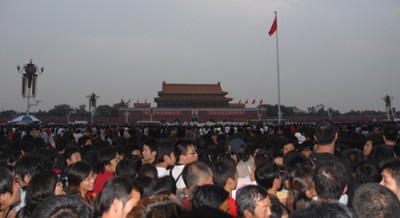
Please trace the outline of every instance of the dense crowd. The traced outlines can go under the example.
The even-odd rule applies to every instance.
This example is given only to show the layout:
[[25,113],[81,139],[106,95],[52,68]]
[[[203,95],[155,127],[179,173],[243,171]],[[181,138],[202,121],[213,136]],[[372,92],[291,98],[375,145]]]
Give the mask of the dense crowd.
[[19,218],[119,217],[123,218],[218,217],[262,218],[267,217],[400,217],[400,171],[399,126],[395,123],[362,122],[358,123],[333,123],[327,119],[314,123],[292,123],[280,125],[268,124],[212,126],[76,126],[72,125],[60,126],[0,126],[0,217]]

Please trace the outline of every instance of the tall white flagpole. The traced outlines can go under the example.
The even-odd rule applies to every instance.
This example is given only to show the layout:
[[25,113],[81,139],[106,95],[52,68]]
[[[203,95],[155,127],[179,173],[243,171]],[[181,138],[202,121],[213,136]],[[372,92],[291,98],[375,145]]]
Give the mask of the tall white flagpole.
[[278,122],[280,125],[281,121],[282,114],[281,111],[280,94],[280,77],[279,60],[279,54],[278,37],[277,19],[277,13],[275,10],[275,17],[274,21],[273,26],[276,25],[275,27],[271,27],[270,34],[271,35],[272,35],[271,32],[272,28],[275,28],[276,36],[276,44],[277,62],[277,74],[278,92]]

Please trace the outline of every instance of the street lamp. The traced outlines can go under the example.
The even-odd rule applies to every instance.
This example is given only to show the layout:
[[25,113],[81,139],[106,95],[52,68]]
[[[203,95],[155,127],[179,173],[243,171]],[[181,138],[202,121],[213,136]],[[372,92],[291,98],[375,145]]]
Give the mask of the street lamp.
[[29,103],[31,98],[35,98],[36,94],[37,86],[37,79],[38,75],[43,73],[44,69],[44,66],[39,69],[36,65],[32,63],[32,59],[30,59],[30,63],[27,64],[26,63],[22,69],[19,64],[17,67],[18,72],[22,74],[22,94],[23,98],[27,97],[27,108],[26,112],[28,116],[29,115],[30,109],[31,106],[35,106],[39,104],[41,102],[39,101],[35,101],[37,102],[33,104]]
[[93,91],[92,94],[88,95],[87,98],[89,98],[89,110],[91,113],[91,124],[93,124],[93,120],[94,114],[96,107],[96,102],[99,97],[100,96],[97,96]]

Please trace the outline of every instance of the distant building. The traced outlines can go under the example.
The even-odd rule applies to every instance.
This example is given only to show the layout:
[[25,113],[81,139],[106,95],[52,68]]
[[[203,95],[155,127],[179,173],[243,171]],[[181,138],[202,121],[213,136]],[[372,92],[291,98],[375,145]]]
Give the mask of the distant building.
[[157,108],[230,108],[229,102],[233,99],[225,96],[229,93],[222,90],[220,82],[216,84],[168,84],[164,81],[162,84],[162,91],[158,91],[158,97],[155,97],[154,100],[157,105]]
[[229,103],[233,99],[225,96],[229,93],[222,90],[220,82],[216,84],[177,84],[162,82],[162,90],[158,92],[158,97],[153,98],[158,107],[151,107],[150,103],[135,103],[133,108],[121,108],[118,115],[123,117],[125,112],[129,112],[128,123],[136,123],[139,121],[150,121],[171,122],[180,121],[178,122],[193,121],[203,122],[212,121],[228,121],[239,122],[253,120],[266,120],[266,110],[263,108],[245,108],[245,104],[241,103]]

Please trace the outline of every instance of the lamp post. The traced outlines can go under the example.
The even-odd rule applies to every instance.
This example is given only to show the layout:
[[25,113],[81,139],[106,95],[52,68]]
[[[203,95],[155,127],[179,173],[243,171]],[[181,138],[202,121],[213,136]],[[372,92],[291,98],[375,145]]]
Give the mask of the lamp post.
[[38,75],[43,73],[44,69],[44,67],[38,68],[37,65],[36,65],[32,63],[32,59],[30,59],[30,63],[26,64],[21,69],[20,65],[17,65],[17,68],[18,72],[22,74],[22,94],[23,98],[27,97],[27,107],[26,114],[29,115],[30,109],[31,106],[35,106],[39,104],[41,102],[37,100],[36,99],[36,103],[31,104],[30,101],[31,98],[35,98],[36,94],[37,86],[37,79]]
[[392,111],[391,102],[393,99],[394,98],[388,95],[385,96],[381,98],[385,101],[385,107],[387,114],[387,119],[390,120],[391,120],[390,117],[390,112]]
[[89,110],[91,113],[91,123],[92,125],[94,121],[93,116],[94,118],[94,114],[96,107],[96,102],[99,97],[100,96],[97,96],[93,91],[92,94],[88,95],[87,98],[89,98]]

